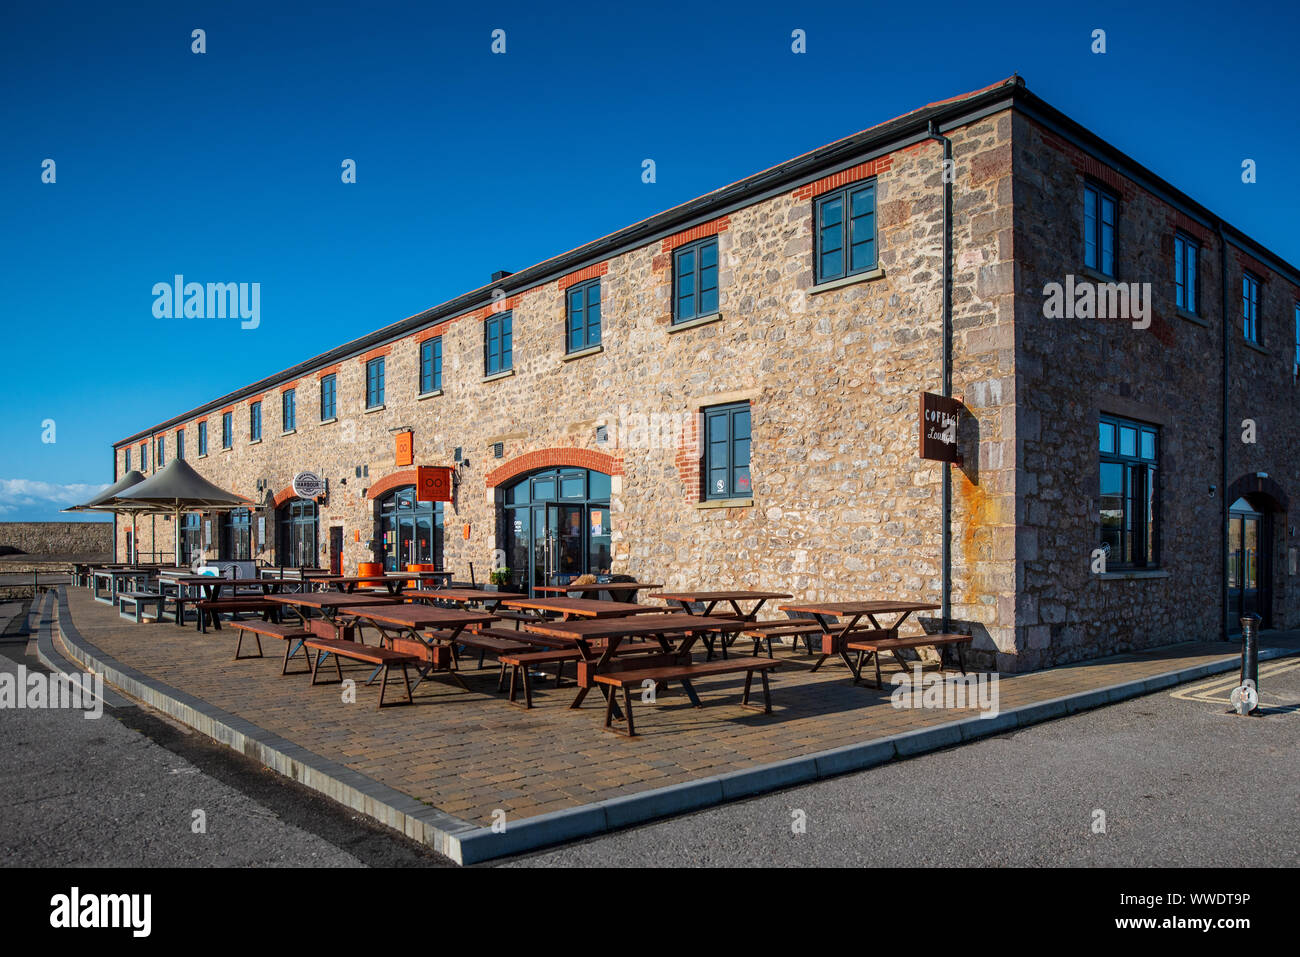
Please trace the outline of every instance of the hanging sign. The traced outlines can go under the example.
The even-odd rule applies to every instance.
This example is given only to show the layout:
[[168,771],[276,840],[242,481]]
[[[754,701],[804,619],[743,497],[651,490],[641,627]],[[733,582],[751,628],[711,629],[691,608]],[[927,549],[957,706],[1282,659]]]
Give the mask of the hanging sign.
[[399,467],[408,467],[413,465],[413,431],[397,433],[395,440],[395,465]]
[[965,409],[959,400],[923,391],[920,395],[920,458],[962,464],[962,457],[958,451],[957,434],[959,420]]
[[417,467],[416,500],[420,502],[452,502],[452,467]]
[[292,490],[297,497],[305,499],[314,499],[324,494],[325,490],[324,480],[316,473],[311,471],[303,471],[295,474],[292,481]]

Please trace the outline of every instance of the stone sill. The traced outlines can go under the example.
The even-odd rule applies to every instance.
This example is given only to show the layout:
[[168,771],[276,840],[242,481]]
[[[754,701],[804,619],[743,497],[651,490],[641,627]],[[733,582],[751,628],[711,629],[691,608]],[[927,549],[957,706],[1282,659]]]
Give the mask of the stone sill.
[[720,312],[718,312],[675,323],[670,323],[668,330],[669,335],[683,331],[714,323],[722,320],[723,316]]
[[233,446],[231,447],[223,447],[220,451],[222,454],[232,452],[233,450]]
[[322,425],[326,425],[335,423],[338,421],[337,417],[333,417],[328,419],[322,419],[319,424]]
[[1272,353],[1263,347],[1256,343],[1243,337],[1242,343],[1248,348],[1265,356],[1272,357]]
[[1140,580],[1163,579],[1173,577],[1169,570],[1153,569],[1135,569],[1129,570],[1101,573],[1094,575],[1100,580]]
[[363,414],[370,414],[380,412],[385,410],[385,405],[382,403],[376,406],[368,407],[363,410]]
[[296,427],[295,429],[283,430],[281,434],[283,436],[287,436],[296,434]]
[[209,457],[207,453],[202,453],[198,454],[197,458],[205,458]]
[[417,397],[417,401],[421,401],[427,399],[444,395],[442,388],[428,392],[419,394]]
[[561,357],[561,361],[566,363],[578,359],[603,352],[603,344],[598,344],[568,353]]
[[864,282],[873,281],[882,278],[886,275],[882,266],[869,271],[815,285],[808,291],[809,295],[813,295],[838,289]]
[[1203,318],[1195,314],[1186,311],[1182,309],[1175,309],[1176,315],[1181,319],[1206,328],[1210,328],[1210,323]]
[[751,507],[755,504],[753,498],[738,498],[736,499],[721,499],[707,500],[695,503],[695,508],[700,509],[732,508],[741,507]]
[[249,444],[250,446],[254,445],[261,444],[262,439],[258,438],[259,439],[250,439]]
[[515,375],[515,371],[511,369],[482,377],[481,382],[486,383],[501,380]]
[[1079,275],[1085,277],[1089,280],[1094,282],[1104,284],[1121,282],[1117,276],[1108,276],[1098,270],[1085,266],[1081,266]]

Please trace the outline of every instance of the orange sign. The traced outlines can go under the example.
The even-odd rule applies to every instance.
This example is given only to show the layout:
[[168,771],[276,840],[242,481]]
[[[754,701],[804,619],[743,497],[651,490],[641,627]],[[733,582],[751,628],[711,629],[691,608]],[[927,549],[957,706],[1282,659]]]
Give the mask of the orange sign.
[[450,502],[452,498],[452,475],[453,469],[449,467],[417,467],[416,498],[418,502]]
[[395,459],[396,466],[411,466],[413,462],[413,432],[404,432],[396,434]]

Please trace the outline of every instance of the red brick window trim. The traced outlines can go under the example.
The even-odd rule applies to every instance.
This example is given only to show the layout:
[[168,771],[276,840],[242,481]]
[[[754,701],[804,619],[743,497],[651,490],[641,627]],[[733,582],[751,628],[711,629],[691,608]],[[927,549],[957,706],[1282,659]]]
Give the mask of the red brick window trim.
[[699,239],[716,235],[729,229],[730,221],[729,216],[723,216],[706,223],[703,223],[664,239],[661,244],[661,253],[669,253],[681,246]]
[[872,177],[890,169],[892,165],[892,153],[855,166],[796,188],[792,193],[792,198],[796,200],[806,200],[842,186]]
[[332,374],[337,374],[341,369],[341,364],[336,364],[319,370],[316,374],[318,380]]
[[581,282],[606,275],[608,271],[608,260],[571,273],[558,280],[558,290],[563,291],[571,286]]
[[622,462],[612,455],[594,450],[574,448],[548,448],[523,454],[500,466],[486,475],[487,488],[494,488],[514,478],[531,472],[549,468],[566,467],[584,468],[613,476],[623,474]]
[[430,339],[443,335],[447,328],[451,324],[448,320],[418,334],[416,338],[416,345],[422,344]]
[[358,357],[358,361],[363,364],[373,359],[388,356],[392,350],[391,344],[389,344],[370,351]]

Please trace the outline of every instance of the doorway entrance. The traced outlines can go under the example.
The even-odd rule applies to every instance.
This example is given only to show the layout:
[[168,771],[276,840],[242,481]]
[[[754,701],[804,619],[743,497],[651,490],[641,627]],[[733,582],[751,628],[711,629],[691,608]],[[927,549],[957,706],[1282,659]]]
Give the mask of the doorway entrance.
[[1272,594],[1271,581],[1272,525],[1270,512],[1257,508],[1247,497],[1240,497],[1230,505],[1228,520],[1228,634],[1241,634],[1240,618],[1248,614],[1258,614],[1262,619],[1261,628],[1271,627]]
[[609,502],[611,489],[610,475],[572,467],[535,472],[506,487],[503,494],[504,544],[513,589],[534,596],[537,586],[565,584],[584,574],[606,574],[610,571],[611,537]]

